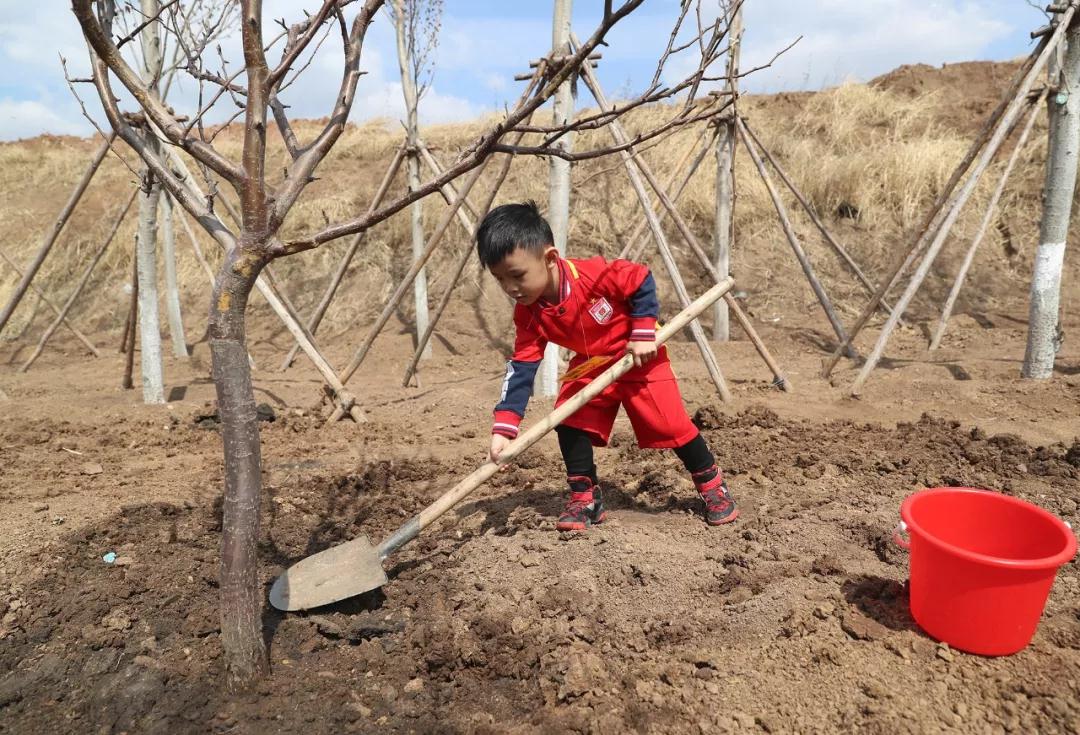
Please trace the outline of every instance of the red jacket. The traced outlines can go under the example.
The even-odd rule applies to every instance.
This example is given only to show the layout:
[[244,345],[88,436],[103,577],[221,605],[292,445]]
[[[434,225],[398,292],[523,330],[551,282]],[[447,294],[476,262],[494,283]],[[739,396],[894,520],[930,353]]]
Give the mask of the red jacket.
[[[575,352],[564,380],[601,372],[616,358],[624,354],[628,341],[655,341],[655,328],[659,310],[653,278],[647,266],[624,260],[606,261],[602,256],[597,256],[586,260],[566,259],[560,261],[560,301],[556,305],[541,301],[529,306],[516,305],[514,315],[516,335],[513,355],[508,364],[501,399],[495,410],[493,432],[515,438],[533,388],[535,375],[548,343],[552,342]],[[666,354],[662,349],[657,359],[626,374],[622,380],[647,380],[649,372],[660,363],[667,363]]]

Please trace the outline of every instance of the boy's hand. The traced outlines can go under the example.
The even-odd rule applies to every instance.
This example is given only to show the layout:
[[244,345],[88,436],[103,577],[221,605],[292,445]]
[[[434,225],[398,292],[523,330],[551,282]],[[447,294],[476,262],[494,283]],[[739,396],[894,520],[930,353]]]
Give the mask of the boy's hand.
[[[499,457],[506,448],[512,442],[508,437],[498,434],[492,434],[489,455],[490,461],[494,463],[499,463]],[[506,469],[507,465],[502,465],[500,469]]]
[[657,355],[658,351],[658,344],[654,341],[631,341],[627,343],[626,352],[632,356],[635,367],[639,367],[654,359]]

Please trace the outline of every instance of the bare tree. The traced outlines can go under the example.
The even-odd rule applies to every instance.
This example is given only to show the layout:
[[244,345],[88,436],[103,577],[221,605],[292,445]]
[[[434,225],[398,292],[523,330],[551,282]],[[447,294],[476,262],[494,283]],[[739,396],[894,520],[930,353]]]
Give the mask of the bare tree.
[[1064,61],[1052,64],[1051,81],[1059,92],[1048,97],[1049,133],[1049,146],[1043,198],[1044,206],[1040,229],[1040,241],[1034,263],[1030,293],[1028,336],[1022,374],[1024,378],[1047,379],[1052,376],[1056,355],[1061,344],[1060,313],[1060,291],[1064,257],[1078,169],[1078,149],[1080,145],[1080,96],[1071,94],[1080,86],[1080,21],[1074,20],[1066,35]]
[[[437,45],[443,0],[392,0],[385,8],[395,26],[396,46],[406,112],[407,157],[406,162],[407,184],[410,191],[417,190],[421,186],[419,142],[420,144],[418,109],[419,101],[430,85],[433,63],[433,53]],[[428,306],[428,293],[426,269],[421,269],[414,280],[416,339],[426,332],[429,321]],[[413,258],[422,257],[425,245],[422,200],[416,200],[411,206],[411,231]],[[431,354],[430,343],[423,351],[422,358],[427,359]]]
[[[737,108],[737,83],[743,27],[742,20],[742,1],[738,0],[734,3],[725,1],[721,2],[721,8],[730,26],[730,35],[727,68],[728,81],[725,89],[732,95],[733,107],[731,116],[719,122],[719,134],[716,140],[715,152],[717,165],[716,182],[715,217],[713,237],[717,271],[724,277],[730,273],[731,246],[734,238],[735,172],[734,168],[736,145],[735,116]],[[728,307],[724,300],[718,300],[713,308],[714,325],[714,338],[718,341],[727,342],[730,335]],[[701,5],[700,0],[697,6],[700,15]]]
[[[549,198],[547,218],[551,226],[554,244],[560,254],[565,256],[568,230],[571,188],[571,161],[558,157],[551,157],[549,161]],[[570,48],[572,0],[554,0],[551,54],[553,58],[567,54]],[[541,393],[549,397],[557,395],[559,388],[558,376],[560,347],[553,343],[548,343],[540,369]],[[568,125],[572,119],[575,111],[574,79],[570,78],[564,82],[556,92],[552,107],[553,125]],[[565,151],[572,150],[572,134],[563,135],[558,145]]]
[[[245,687],[268,669],[261,625],[262,597],[257,577],[261,449],[245,335],[245,307],[261,272],[276,258],[311,250],[337,239],[362,232],[482,164],[494,152],[552,155],[581,159],[599,157],[659,138],[685,125],[713,118],[727,103],[719,97],[697,98],[695,94],[720,56],[725,27],[720,21],[707,29],[709,51],[692,74],[676,84],[660,85],[663,67],[678,48],[671,43],[659,60],[653,81],[640,95],[578,119],[570,125],[535,126],[526,122],[600,45],[611,28],[643,4],[644,0],[607,1],[599,25],[578,50],[551,66],[542,62],[527,93],[467,146],[443,172],[380,207],[289,239],[278,237],[293,207],[346,127],[361,74],[359,66],[366,32],[386,0],[322,0],[317,10],[267,42],[261,1],[244,0],[239,4],[244,67],[232,75],[210,73],[203,65],[189,64],[188,72],[200,80],[198,110],[192,119],[182,122],[124,58],[119,49],[131,39],[113,31],[114,6],[112,0],[73,0],[73,10],[90,48],[93,83],[111,127],[137,153],[156,179],[226,252],[217,273],[210,305],[209,330],[213,373],[222,425],[225,471],[221,576],[221,632],[229,687]],[[306,67],[303,60],[324,29],[337,29],[344,57],[340,85],[329,114],[310,139],[302,142],[278,96],[285,83]],[[663,119],[623,144],[568,153],[556,144],[571,129],[595,129],[642,105],[678,96],[684,97]],[[240,197],[239,227],[235,232],[213,211],[213,196],[203,194],[192,177],[179,170],[181,150]],[[203,124],[207,114],[222,97],[231,100],[244,118],[241,156],[233,161],[213,144],[219,130]],[[269,112],[291,159],[281,174],[266,171]],[[114,83],[118,82],[134,100],[156,140],[152,146],[121,107]],[[172,32],[171,13],[146,18],[166,33]],[[505,135],[522,132],[535,134],[529,142],[503,142]],[[203,82],[218,87],[211,96],[203,96]],[[268,52],[280,52],[277,63],[268,60]],[[681,26],[688,3],[675,21]]]

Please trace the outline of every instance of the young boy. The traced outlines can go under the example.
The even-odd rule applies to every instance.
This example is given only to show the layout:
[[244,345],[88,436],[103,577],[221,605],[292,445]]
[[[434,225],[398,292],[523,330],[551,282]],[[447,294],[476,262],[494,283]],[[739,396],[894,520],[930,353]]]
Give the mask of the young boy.
[[501,399],[494,411],[490,457],[494,462],[517,433],[548,341],[575,351],[555,404],[564,403],[625,353],[633,355],[634,367],[556,428],[571,496],[556,524],[559,531],[583,530],[605,518],[593,457],[593,446],[606,446],[620,405],[625,408],[641,448],[672,448],[686,467],[704,503],[705,519],[710,526],[734,522],[739,512],[705,440],[687,416],[665,347],[655,345],[655,327],[659,312],[654,280],[647,267],[624,260],[607,261],[599,256],[586,260],[560,258],[549,226],[533,202],[498,206],[485,217],[477,233],[479,258],[515,303],[516,338],[513,356],[508,364]]

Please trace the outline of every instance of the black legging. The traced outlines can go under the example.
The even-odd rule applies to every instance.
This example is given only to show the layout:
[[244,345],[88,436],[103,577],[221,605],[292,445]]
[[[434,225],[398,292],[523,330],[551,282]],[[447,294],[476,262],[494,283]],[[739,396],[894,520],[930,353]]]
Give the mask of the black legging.
[[[588,434],[580,429],[562,425],[555,427],[568,476],[588,476],[597,484],[596,471],[592,444]],[[699,473],[714,467],[715,459],[702,436],[699,432],[692,440],[673,450],[691,474]]]

